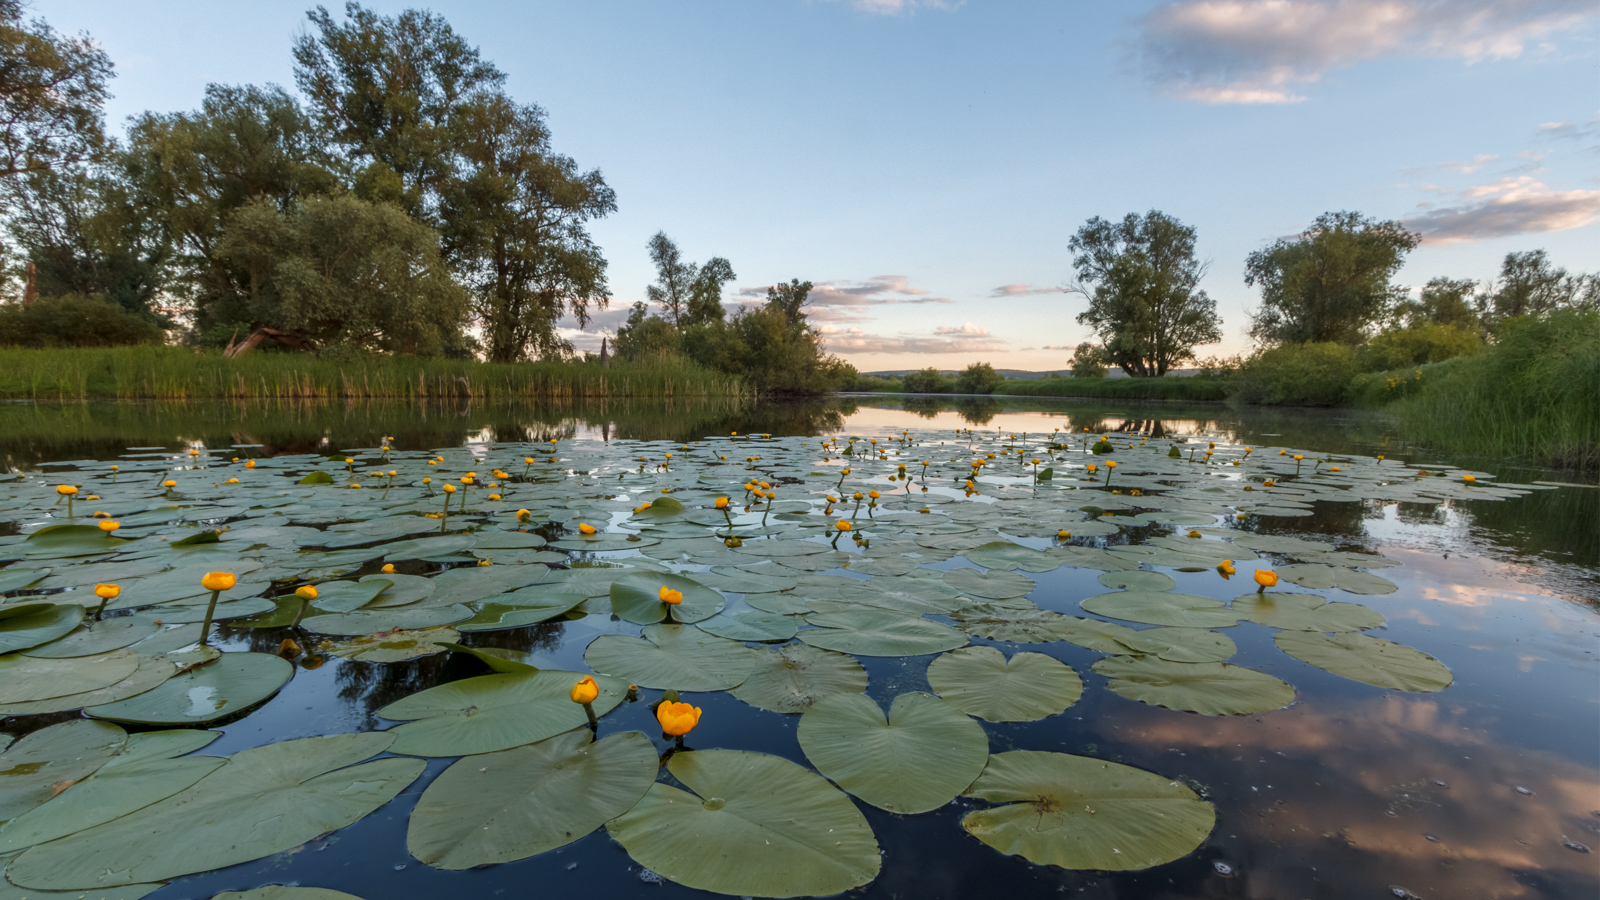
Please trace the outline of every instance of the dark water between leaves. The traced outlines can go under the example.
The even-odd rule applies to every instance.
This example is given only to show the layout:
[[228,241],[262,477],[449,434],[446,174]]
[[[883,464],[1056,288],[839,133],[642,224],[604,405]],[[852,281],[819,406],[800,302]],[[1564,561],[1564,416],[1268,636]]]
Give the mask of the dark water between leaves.
[[[1274,647],[1273,630],[1246,621],[1226,630],[1239,649],[1229,662],[1282,678],[1299,692],[1291,707],[1247,716],[1204,716],[1142,704],[1113,693],[1091,667],[1102,655],[1068,642],[1011,644],[974,637],[972,643],[1052,655],[1082,676],[1083,698],[1059,715],[1026,723],[981,723],[994,754],[1017,749],[1057,751],[1119,762],[1186,783],[1216,807],[1216,827],[1198,849],[1177,861],[1135,872],[1068,871],[1002,855],[963,832],[960,819],[985,804],[962,797],[931,813],[900,817],[858,802],[882,850],[882,873],[849,896],[880,898],[1183,898],[1532,897],[1592,900],[1600,888],[1600,493],[1580,475],[1439,454],[1394,443],[1382,418],[1339,412],[998,400],[945,404],[881,398],[846,398],[826,403],[786,405],[626,402],[572,408],[353,406],[0,405],[0,457],[13,472],[72,472],[71,461],[116,460],[133,448],[162,448],[183,468],[187,449],[251,445],[257,457],[374,447],[388,434],[399,452],[556,439],[580,469],[585,449],[623,441],[688,441],[728,432],[871,437],[975,429],[978,439],[1054,430],[1177,435],[1229,444],[1287,446],[1472,469],[1508,482],[1558,481],[1577,484],[1502,501],[1316,502],[1309,516],[1251,518],[1258,533],[1311,538],[1401,563],[1378,572],[1399,588],[1387,595],[1323,594],[1373,607],[1388,621],[1373,634],[1434,656],[1452,670],[1454,684],[1434,694],[1385,690],[1299,662]],[[405,830],[419,795],[454,759],[435,759],[399,797],[351,826],[265,859],[174,880],[150,899],[201,898],[278,883],[335,889],[366,898],[497,897],[655,898],[709,896],[644,871],[604,829],[531,859],[457,872],[431,868],[408,855]],[[217,756],[293,738],[390,728],[376,710],[425,688],[485,673],[484,665],[459,653],[396,663],[361,663],[332,658],[316,669],[303,668],[265,705],[217,727],[226,734],[201,753]],[[797,717],[760,710],[724,692],[685,695],[705,712],[687,746],[758,751],[809,765],[796,739]],[[462,636],[462,644],[522,651],[543,665],[585,672],[584,650],[599,634],[637,634],[637,626],[594,615]],[[1037,574],[1029,598],[1041,608],[1082,617],[1079,600],[1107,591],[1092,569],[1064,567]],[[868,695],[884,706],[905,692],[926,691],[929,657],[857,657],[869,673]],[[1252,588],[1214,573],[1165,570],[1177,580],[1177,591],[1227,602]],[[667,749],[646,703],[626,703],[601,721],[600,734],[637,730]],[[274,653],[290,629],[222,627],[223,649]],[[66,713],[3,720],[0,731],[19,736],[76,716]],[[37,521],[0,522],[0,533],[19,534]],[[0,898],[53,896],[5,886]],[[929,566],[945,570],[971,565],[960,556]]]

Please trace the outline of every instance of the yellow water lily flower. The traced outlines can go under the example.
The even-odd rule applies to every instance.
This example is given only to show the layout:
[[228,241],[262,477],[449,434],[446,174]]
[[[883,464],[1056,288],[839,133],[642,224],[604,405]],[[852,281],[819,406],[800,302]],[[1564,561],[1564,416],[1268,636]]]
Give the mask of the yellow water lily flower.
[[298,598],[304,601],[313,601],[317,599],[319,595],[318,589],[312,585],[303,585],[295,590],[294,595]]
[[664,701],[657,707],[656,717],[664,733],[675,737],[687,734],[698,726],[702,710],[687,703]]
[[235,575],[229,572],[211,572],[202,577],[201,582],[203,588],[212,591],[224,591],[232,589],[237,583]]
[[120,585],[100,583],[94,587],[94,594],[101,599],[109,601],[118,597],[121,592]]
[[117,530],[121,527],[119,522],[111,520],[103,520],[97,523],[100,530],[109,534]]
[[597,532],[595,527],[586,523],[580,523],[579,528],[579,533],[586,535],[593,535]]
[[592,676],[585,676],[574,684],[569,693],[572,702],[580,704],[590,704],[598,697],[599,691],[598,686]]

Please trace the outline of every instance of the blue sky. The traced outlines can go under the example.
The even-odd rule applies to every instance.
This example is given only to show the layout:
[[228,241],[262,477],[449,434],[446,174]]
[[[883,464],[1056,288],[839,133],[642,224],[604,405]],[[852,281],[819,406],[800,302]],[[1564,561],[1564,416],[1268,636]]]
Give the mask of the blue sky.
[[[1600,270],[1600,7],[1590,0],[1188,0],[1167,3],[863,0],[720,0],[716,2],[473,2],[427,3],[509,75],[508,92],[547,109],[557,149],[602,172],[618,193],[619,211],[593,228],[611,263],[612,308],[574,342],[591,349],[653,279],[644,244],[663,229],[695,260],[725,255],[738,275],[733,288],[754,299],[771,283],[797,277],[817,283],[813,316],[833,350],[864,370],[990,361],[1001,367],[1058,370],[1087,331],[1074,320],[1084,300],[1059,290],[1072,277],[1067,240],[1089,218],[1160,209],[1194,226],[1226,337],[1199,354],[1244,352],[1255,293],[1243,283],[1244,257],[1272,239],[1300,231],[1321,211],[1347,209],[1407,221],[1426,235],[1399,278],[1410,286],[1439,275],[1490,279],[1507,251],[1543,248],[1571,271]],[[119,70],[108,111],[113,126],[140,112],[195,109],[208,82],[293,84],[289,48],[309,3],[35,1],[31,9],[65,32],[87,31],[103,44]],[[383,13],[421,4],[370,2]]]

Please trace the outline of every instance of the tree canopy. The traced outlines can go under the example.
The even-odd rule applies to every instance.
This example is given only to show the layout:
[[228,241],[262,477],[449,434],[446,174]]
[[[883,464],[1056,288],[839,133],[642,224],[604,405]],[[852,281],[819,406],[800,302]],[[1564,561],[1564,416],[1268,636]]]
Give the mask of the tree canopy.
[[1390,282],[1409,252],[1417,246],[1421,238],[1397,222],[1371,219],[1354,212],[1324,212],[1302,234],[1277,240],[1246,258],[1246,284],[1261,287],[1262,305],[1254,315],[1250,334],[1264,344],[1324,342],[1360,344],[1385,317],[1403,293]]
[[1155,209],[1144,215],[1129,214],[1119,223],[1096,217],[1089,220],[1069,241],[1078,280],[1070,289],[1089,298],[1089,308],[1077,316],[1080,323],[1090,326],[1103,343],[1106,360],[1132,376],[1159,376],[1192,357],[1195,346],[1220,340],[1221,332],[1215,302],[1197,287],[1206,269],[1195,256],[1195,229]]

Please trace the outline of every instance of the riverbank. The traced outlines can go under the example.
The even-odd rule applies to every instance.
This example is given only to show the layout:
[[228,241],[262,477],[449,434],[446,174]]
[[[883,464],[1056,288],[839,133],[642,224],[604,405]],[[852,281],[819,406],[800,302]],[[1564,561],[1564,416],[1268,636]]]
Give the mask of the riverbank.
[[244,399],[315,400],[358,398],[422,400],[467,397],[481,400],[745,396],[752,393],[739,378],[681,361],[639,366],[617,362],[605,367],[596,362],[542,362],[499,364],[472,361],[376,355],[337,359],[295,354],[261,353],[229,359],[216,352],[200,352],[179,348],[140,346],[86,349],[0,349],[0,398],[38,400],[165,400]]

